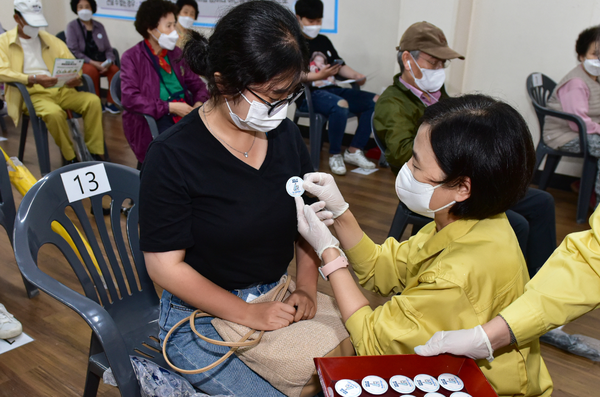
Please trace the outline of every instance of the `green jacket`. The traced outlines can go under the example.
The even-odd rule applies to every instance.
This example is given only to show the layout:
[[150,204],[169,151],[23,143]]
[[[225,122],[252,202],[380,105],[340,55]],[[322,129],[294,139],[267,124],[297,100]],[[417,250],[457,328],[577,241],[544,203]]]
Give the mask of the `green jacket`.
[[[386,144],[385,156],[393,172],[397,174],[402,166],[409,160],[412,155],[413,142],[420,124],[420,119],[423,115],[426,105],[399,81],[400,74],[393,76],[393,84],[387,88],[376,102],[374,114],[374,128],[378,136]],[[441,90],[442,97],[448,97],[444,86]]]

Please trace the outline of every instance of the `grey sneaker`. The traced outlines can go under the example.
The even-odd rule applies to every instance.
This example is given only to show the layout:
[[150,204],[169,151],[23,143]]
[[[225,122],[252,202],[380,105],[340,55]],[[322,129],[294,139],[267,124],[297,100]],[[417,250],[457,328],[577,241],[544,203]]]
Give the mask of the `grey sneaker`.
[[344,163],[344,159],[341,154],[334,154],[336,155],[332,155],[329,159],[329,165],[332,173],[338,175],[345,175],[346,173],[346,168]]
[[372,169],[376,168],[376,164],[368,160],[365,156],[362,150],[358,149],[354,153],[350,153],[347,149],[344,153],[344,161],[349,164],[365,169]]
[[0,304],[0,339],[8,339],[16,337],[22,333],[22,326],[20,322],[15,319],[13,315],[8,312],[3,304]]

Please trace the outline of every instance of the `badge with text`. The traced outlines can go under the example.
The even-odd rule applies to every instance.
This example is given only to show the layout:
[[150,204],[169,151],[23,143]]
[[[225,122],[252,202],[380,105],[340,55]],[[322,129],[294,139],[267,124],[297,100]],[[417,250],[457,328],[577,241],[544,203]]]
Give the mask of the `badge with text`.
[[111,189],[104,165],[105,164],[97,164],[92,166],[80,168],[76,170],[62,173],[61,176],[68,199],[70,203],[110,191]]
[[288,194],[293,197],[301,197],[304,192],[303,183],[303,179],[297,176],[293,176],[287,181],[286,185],[286,189]]

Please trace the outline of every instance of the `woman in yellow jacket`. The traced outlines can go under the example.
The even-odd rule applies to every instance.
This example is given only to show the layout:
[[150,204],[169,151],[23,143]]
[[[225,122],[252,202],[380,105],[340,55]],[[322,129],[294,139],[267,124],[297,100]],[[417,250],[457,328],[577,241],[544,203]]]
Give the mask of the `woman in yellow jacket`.
[[549,331],[574,320],[600,306],[600,207],[590,218],[591,230],[569,234],[536,275],[526,286],[526,292],[491,321],[483,325],[481,330],[471,329],[436,333],[427,344],[416,349],[419,354],[429,356],[447,353],[466,356],[477,359],[487,356],[493,351],[512,345],[523,346]]
[[[315,249],[325,264],[319,271],[329,280],[358,355],[412,354],[415,347],[424,343],[437,331],[473,327],[486,323],[523,294],[528,277],[526,264],[504,212],[524,195],[533,172],[535,157],[531,136],[524,120],[515,110],[506,104],[482,95],[467,95],[462,97],[446,99],[427,108],[415,140],[412,157],[399,173],[396,182],[396,191],[400,199],[413,211],[434,218],[417,235],[402,243],[390,237],[383,245],[377,245],[364,234],[339,191],[331,175],[320,173],[306,174],[304,188],[326,203],[326,209],[333,213],[335,231],[343,247],[311,209],[297,197],[298,231]],[[497,351],[493,362],[479,360],[477,364],[500,396],[551,396],[552,382],[540,354],[539,341],[534,339],[520,346],[513,346]],[[383,295],[396,294],[387,303],[372,310],[352,278],[345,255],[351,264],[362,286]]]

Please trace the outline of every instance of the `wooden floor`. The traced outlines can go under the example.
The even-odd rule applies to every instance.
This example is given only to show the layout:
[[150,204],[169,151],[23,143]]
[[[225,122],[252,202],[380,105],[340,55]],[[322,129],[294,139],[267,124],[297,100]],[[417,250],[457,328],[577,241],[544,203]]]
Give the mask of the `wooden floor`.
[[[85,323],[75,313],[43,293],[32,300],[28,300],[8,239],[0,231],[0,302],[23,323],[24,331],[36,341],[0,356],[0,396],[81,396],[85,378],[87,354],[91,332]],[[343,194],[366,233],[376,242],[383,242],[386,236],[397,204],[397,198],[393,189],[394,178],[389,169],[382,169],[372,175],[364,176],[349,172],[346,176],[336,178]],[[569,354],[548,346],[542,346],[543,356],[554,380],[555,390],[554,396],[587,396],[600,394],[595,388],[600,384],[600,364]],[[105,113],[103,119],[107,144],[113,162],[135,167],[136,161],[123,135],[120,117]],[[556,199],[557,232],[559,243],[567,233],[588,229],[587,225],[575,224],[576,193],[549,190]],[[565,327],[565,332],[582,334],[600,339],[600,312],[593,312]],[[70,275],[66,266],[60,263],[52,250],[47,250],[43,256],[45,263],[40,265],[45,271],[54,272],[60,276],[62,282],[74,289],[80,290],[75,277]],[[0,143],[3,149],[11,156],[17,155],[19,136],[11,121],[6,118],[8,126],[7,141]],[[24,163],[36,177],[40,177],[33,137],[30,132]],[[51,141],[51,158],[53,170],[60,166],[60,151]],[[99,396],[120,396],[116,388],[100,384]],[[384,300],[372,294],[366,294],[373,305],[381,304]],[[330,291],[327,283],[320,279],[319,289],[325,292]],[[322,170],[327,170],[325,149],[321,163]],[[17,204],[22,200],[17,191],[13,190]]]

